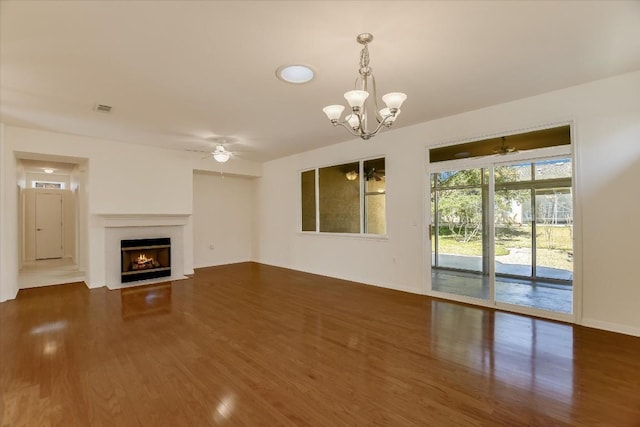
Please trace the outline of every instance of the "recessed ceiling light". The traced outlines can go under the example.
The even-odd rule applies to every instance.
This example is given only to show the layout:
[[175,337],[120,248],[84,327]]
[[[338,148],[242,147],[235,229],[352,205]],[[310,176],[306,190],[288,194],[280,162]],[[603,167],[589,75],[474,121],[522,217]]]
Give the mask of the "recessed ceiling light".
[[50,174],[54,172],[54,170],[50,168],[46,168],[42,170],[46,173],[49,174]]
[[290,83],[297,84],[301,84],[306,83],[310,81],[314,78],[314,71],[310,67],[303,65],[283,65],[276,70],[276,76],[281,80]]

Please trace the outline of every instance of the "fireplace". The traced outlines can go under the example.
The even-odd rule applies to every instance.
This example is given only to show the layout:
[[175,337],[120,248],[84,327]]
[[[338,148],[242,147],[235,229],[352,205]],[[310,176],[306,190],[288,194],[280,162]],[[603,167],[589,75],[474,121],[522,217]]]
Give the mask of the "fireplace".
[[121,282],[125,283],[156,278],[171,276],[171,238],[148,238],[146,239],[121,240]]

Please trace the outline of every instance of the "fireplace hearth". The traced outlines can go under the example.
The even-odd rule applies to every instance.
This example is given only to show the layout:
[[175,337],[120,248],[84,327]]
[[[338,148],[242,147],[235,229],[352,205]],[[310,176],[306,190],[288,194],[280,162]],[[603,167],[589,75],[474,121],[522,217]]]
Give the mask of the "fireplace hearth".
[[121,282],[126,283],[163,277],[171,276],[171,238],[148,238],[146,239],[139,239],[121,240]]

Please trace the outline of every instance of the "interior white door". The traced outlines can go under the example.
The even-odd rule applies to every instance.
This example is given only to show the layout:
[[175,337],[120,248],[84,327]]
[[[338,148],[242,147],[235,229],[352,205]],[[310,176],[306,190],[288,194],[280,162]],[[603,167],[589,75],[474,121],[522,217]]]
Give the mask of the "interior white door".
[[63,253],[62,240],[62,194],[42,193],[36,195],[35,213],[36,221],[36,259],[42,259],[61,258]]

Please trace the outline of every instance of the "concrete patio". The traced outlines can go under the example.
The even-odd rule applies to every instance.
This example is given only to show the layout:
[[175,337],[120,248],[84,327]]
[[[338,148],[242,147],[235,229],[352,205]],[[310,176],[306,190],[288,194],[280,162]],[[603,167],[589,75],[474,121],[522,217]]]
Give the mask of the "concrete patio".
[[[573,310],[573,288],[571,283],[563,284],[551,283],[540,278],[535,279],[502,277],[498,276],[495,282],[496,301],[504,303],[526,306],[555,312],[571,314]],[[478,256],[466,256],[441,254],[439,259],[441,267],[451,268],[471,271],[455,271],[432,268],[432,290],[482,299],[489,299],[489,277],[481,274],[482,264],[482,258]],[[496,275],[502,274],[528,276],[532,273],[530,265],[508,263],[496,260]],[[546,267],[537,267],[537,274],[545,278],[571,281],[573,277],[570,271]]]
[[[472,271],[482,271],[482,256],[476,256],[444,254],[440,254],[438,267],[449,268]],[[518,257],[512,255],[496,256],[496,274],[514,275],[527,277],[531,276],[531,265],[517,263]],[[538,266],[536,273],[537,278],[542,278],[571,281],[573,277],[572,271],[550,267]],[[435,262],[434,255],[432,255],[432,266]]]

